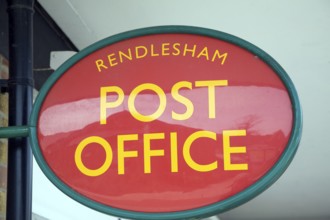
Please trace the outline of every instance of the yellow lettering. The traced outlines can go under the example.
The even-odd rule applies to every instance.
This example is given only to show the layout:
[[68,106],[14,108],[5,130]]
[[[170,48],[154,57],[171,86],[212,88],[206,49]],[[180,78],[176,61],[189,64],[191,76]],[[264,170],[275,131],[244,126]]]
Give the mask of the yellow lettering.
[[147,53],[148,53],[148,49],[144,46],[137,46],[136,48],[135,46],[136,59],[138,59],[146,57]]
[[108,54],[108,59],[110,66],[114,66],[118,64],[116,61],[116,57],[113,57],[116,55],[113,53],[109,55]]
[[195,84],[196,87],[208,87],[208,94],[209,112],[209,118],[215,118],[215,86],[226,86],[228,85],[228,81],[226,80],[213,80],[209,81],[196,81]]
[[186,43],[181,45],[180,43],[176,43],[162,42],[164,43],[150,44],[145,46],[141,45],[130,48],[124,51],[119,50],[114,53],[108,54],[107,57],[108,60],[99,59],[95,60],[95,64],[98,72],[102,72],[104,70],[122,63],[125,61],[131,61],[134,59],[141,59],[147,57],[149,54],[151,57],[166,56],[180,56],[178,55],[200,58],[204,57],[206,61],[216,62],[216,61],[223,65],[226,61],[228,54],[227,52],[221,53],[218,49],[210,52],[208,47],[206,46],[200,49],[197,44],[192,44]]
[[173,43],[173,48],[175,51],[176,52],[172,52],[172,55],[176,56],[180,55],[180,50],[179,46],[180,48],[180,43],[175,43],[174,45]]
[[[113,108],[117,107],[123,102],[124,98],[124,94],[123,90],[119,87],[115,86],[110,86],[106,87],[101,87],[100,90],[100,124],[106,124],[107,122],[107,109],[109,108]],[[107,97],[108,93],[113,93],[111,92],[117,93],[118,97],[116,101],[110,102],[107,101]]]
[[171,44],[167,43],[163,43],[162,46],[162,56],[167,56],[171,54],[167,51],[169,51],[169,45]]
[[[75,163],[79,171],[85,175],[88,176],[94,177],[99,176],[106,172],[110,166],[112,162],[113,156],[111,147],[109,143],[104,139],[100,137],[96,136],[92,136],[86,138],[80,142],[76,149],[75,154]],[[105,151],[105,156],[106,154],[105,160],[102,166],[96,169],[90,169],[86,167],[82,161],[82,153],[86,146],[93,143],[95,143],[101,145]]]
[[162,149],[155,150],[151,150],[151,143],[150,145],[151,140],[155,140],[164,139],[164,133],[152,133],[150,134],[144,134],[144,173],[151,173],[151,157],[156,156],[164,156],[164,150]]
[[[146,83],[140,85],[133,89],[128,99],[128,107],[130,112],[134,118],[140,121],[145,122],[149,122],[155,120],[160,117],[165,110],[166,106],[166,96],[163,90],[158,86],[154,84],[150,83]],[[138,112],[136,108],[135,107],[135,100],[137,95],[144,90],[151,90],[155,92],[158,96],[160,102],[157,110],[153,113],[149,115],[144,115]]]
[[99,59],[95,61],[97,69],[98,69],[98,72],[101,72],[102,71],[101,67],[105,69],[108,69],[108,67],[104,65],[104,61],[101,59]]
[[177,83],[172,87],[172,91],[171,92],[174,99],[179,102],[185,105],[186,109],[186,112],[182,114],[179,114],[173,111],[172,112],[172,118],[178,120],[185,120],[191,117],[193,113],[194,109],[193,103],[187,98],[179,94],[179,89],[184,88],[192,89],[192,85],[190,82],[184,81],[182,81]]
[[126,135],[118,135],[117,139],[118,149],[118,174],[125,174],[125,165],[124,161],[126,157],[127,158],[138,157],[138,152],[136,151],[125,151],[124,146],[124,142],[127,141],[131,141],[138,140],[138,135],[136,134],[128,134]]
[[240,153],[246,153],[246,147],[244,146],[238,146],[234,147],[230,145],[230,137],[233,136],[246,136],[246,130],[224,130],[223,132],[223,136],[224,164],[224,170],[248,170],[248,164],[244,163],[240,164],[232,164],[231,161],[231,154]]
[[193,57],[194,57],[196,48],[196,45],[194,45],[192,49],[188,49],[188,45],[186,44],[185,44],[183,53],[183,57],[184,55],[185,57],[187,52],[191,52],[192,56]]
[[207,59],[205,60],[209,60],[208,48],[206,47],[204,47],[202,51],[197,55],[197,58],[201,58],[199,57],[203,56]]
[[212,58],[212,62],[214,62],[216,58],[221,59],[222,57],[221,65],[223,65],[227,57],[227,53],[225,53],[221,55],[219,51],[217,49],[214,53]]
[[127,58],[128,60],[132,60],[132,56],[131,49],[128,49],[128,54],[126,54],[121,51],[118,52],[119,58],[121,63],[123,63],[124,60],[123,57]]
[[178,160],[177,143],[177,134],[176,132],[172,132],[170,133],[171,149],[171,172],[178,172]]
[[215,140],[216,140],[216,134],[215,132],[207,131],[197,131],[189,136],[185,142],[183,148],[183,155],[186,162],[191,168],[197,171],[202,172],[206,172],[211,171],[217,169],[218,165],[217,161],[215,161],[209,164],[201,164],[197,163],[193,160],[191,156],[190,151],[191,146],[194,141],[200,138],[209,138]]
[[151,55],[152,57],[156,56],[160,56],[159,55],[157,52],[156,54],[154,50],[154,46],[155,45],[151,44]]

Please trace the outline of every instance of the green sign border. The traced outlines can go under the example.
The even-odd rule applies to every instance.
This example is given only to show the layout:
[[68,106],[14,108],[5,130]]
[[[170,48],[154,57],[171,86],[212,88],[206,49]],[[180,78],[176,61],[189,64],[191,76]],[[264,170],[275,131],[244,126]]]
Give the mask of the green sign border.
[[[88,47],[75,55],[66,62],[53,73],[43,86],[35,102],[29,122],[28,131],[34,155],[40,167],[49,180],[64,193],[73,199],[91,208],[101,212],[115,216],[131,219],[152,220],[150,219],[164,220],[187,219],[196,219],[215,215],[231,209],[240,205],[250,200],[264,191],[278,179],[283,174],[295,155],[301,138],[302,130],[302,113],[297,93],[291,80],[282,67],[270,56],[262,50],[250,43],[246,41],[226,33],[204,28],[187,26],[159,26],[154,27],[139,29],[112,36],[102,40]],[[188,34],[205,36],[228,42],[249,51],[257,56],[272,68],[282,81],[286,87],[291,100],[293,112],[293,126],[291,135],[287,146],[276,164],[258,181],[241,192],[230,197],[222,201],[198,208],[182,211],[156,213],[140,212],[125,210],[107,206],[92,200],[80,194],[62,182],[54,173],[50,168],[43,157],[37,138],[37,124],[39,112],[44,100],[47,96],[48,92],[61,76],[72,66],[88,55],[108,45],[114,44],[121,41],[142,36],[158,34]],[[20,134],[28,132],[24,127],[20,130]]]

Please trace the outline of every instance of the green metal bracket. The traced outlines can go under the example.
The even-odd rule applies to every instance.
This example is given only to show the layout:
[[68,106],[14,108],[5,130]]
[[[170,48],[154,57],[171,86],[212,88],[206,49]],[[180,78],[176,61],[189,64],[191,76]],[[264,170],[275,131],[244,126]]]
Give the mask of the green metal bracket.
[[9,127],[1,127],[0,130],[0,138],[12,138],[25,137],[29,137],[30,131],[30,127],[28,126],[13,126]]

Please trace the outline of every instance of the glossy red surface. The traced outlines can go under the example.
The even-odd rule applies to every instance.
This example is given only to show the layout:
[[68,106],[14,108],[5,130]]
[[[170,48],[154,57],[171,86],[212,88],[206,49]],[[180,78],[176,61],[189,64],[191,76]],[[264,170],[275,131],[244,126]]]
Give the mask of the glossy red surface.
[[[128,210],[146,212],[166,212],[188,210],[219,202],[242,191],[260,179],[276,162],[286,147],[292,126],[292,114],[291,103],[286,88],[276,74],[260,59],[242,48],[219,40],[201,36],[180,34],[161,34],[150,36],[145,36],[119,42],[101,49],[89,55],[73,66],[62,76],[49,92],[42,106],[38,123],[38,137],[41,150],[49,166],[62,181],[79,193],[95,201],[113,207]],[[113,157],[110,167],[101,175],[93,177],[83,174],[77,167],[75,160],[75,152],[80,142],[89,136],[98,136],[104,138],[111,146]],[[148,122],[142,122],[133,117],[128,106],[128,100],[133,89],[143,83],[151,83],[159,86],[166,95],[166,105],[163,114],[155,120]],[[248,170],[224,170],[223,130],[246,130],[246,136],[231,137],[231,146],[245,146],[247,152],[231,154],[232,164],[248,164]],[[117,86],[121,88],[125,95],[123,103],[107,110],[107,124],[100,124],[100,87]],[[190,167],[183,156],[183,146],[187,138],[195,132],[203,130],[216,133],[216,140],[208,138],[200,138],[191,145],[190,154],[192,159],[199,164],[217,163],[217,168],[208,172],[199,172]],[[172,111],[183,114],[186,110],[185,105],[176,101],[171,93],[172,86],[179,81],[191,82],[192,89],[182,88],[179,93],[190,100],[194,107],[191,117],[185,120],[176,120],[172,118]],[[134,103],[138,112],[145,115],[151,114],[159,108],[160,98],[152,90],[145,90],[137,95]],[[81,158],[84,165],[90,169],[97,169],[102,166],[106,158],[104,149],[97,144],[90,144],[83,150]],[[125,141],[125,150],[137,152],[137,157],[125,158],[124,163],[125,174],[118,174],[118,164],[117,139],[119,135],[136,134],[136,140]],[[164,137],[149,141],[152,150],[162,150],[164,156],[151,157],[151,173],[144,173],[144,136],[151,133],[161,133]],[[209,90],[205,87],[195,87],[195,81],[227,80],[228,85],[215,87],[215,118],[209,118]],[[171,135],[174,131],[177,135],[177,172],[172,172],[171,167]],[[127,54],[131,48],[132,59],[124,58],[120,61],[118,50]],[[228,53],[226,58],[212,60],[216,49],[222,54]],[[95,62],[101,58],[104,62],[100,72],[97,68]],[[107,99],[109,103],[119,98],[117,95],[112,93]],[[184,56],[184,46],[191,50],[195,47],[195,52],[187,50]],[[136,55],[136,47],[148,49],[139,49]]]

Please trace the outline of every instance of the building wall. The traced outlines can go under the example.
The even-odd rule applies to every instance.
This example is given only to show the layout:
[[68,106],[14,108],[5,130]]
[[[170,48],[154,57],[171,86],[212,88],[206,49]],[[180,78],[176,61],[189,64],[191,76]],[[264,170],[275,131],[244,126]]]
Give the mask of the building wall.
[[[8,147],[8,140],[6,139],[0,139],[0,220],[4,220],[6,215],[6,205],[7,183],[7,165],[8,159],[7,161]],[[6,93],[0,93],[0,127],[4,127],[8,126],[8,94]],[[0,79],[8,79],[8,60],[6,59],[0,54]]]

